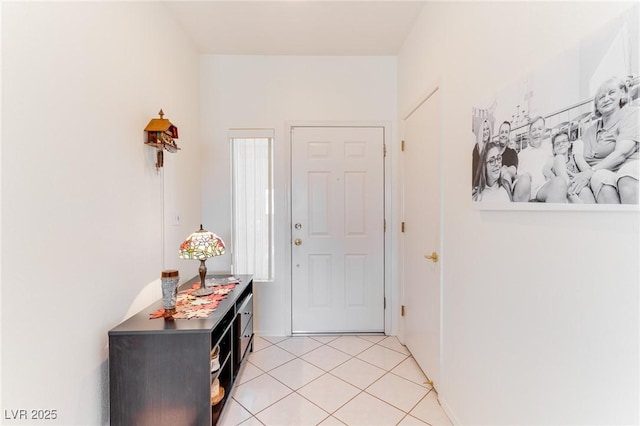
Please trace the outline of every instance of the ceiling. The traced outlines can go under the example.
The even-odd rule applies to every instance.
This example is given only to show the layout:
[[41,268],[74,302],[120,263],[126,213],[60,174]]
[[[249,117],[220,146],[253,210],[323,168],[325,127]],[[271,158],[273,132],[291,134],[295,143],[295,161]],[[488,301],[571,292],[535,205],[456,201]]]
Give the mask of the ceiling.
[[361,1],[357,0],[337,1],[237,1],[163,1],[178,22],[190,36],[202,54],[285,55],[347,55],[351,56],[372,55],[396,55],[424,5],[424,1]]

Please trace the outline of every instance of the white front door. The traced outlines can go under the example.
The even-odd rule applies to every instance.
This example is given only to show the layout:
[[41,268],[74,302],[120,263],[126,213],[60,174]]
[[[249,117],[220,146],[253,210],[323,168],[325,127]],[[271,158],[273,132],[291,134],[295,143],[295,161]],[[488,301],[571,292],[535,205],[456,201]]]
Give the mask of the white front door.
[[384,172],[384,127],[291,127],[292,230],[292,333],[361,332],[384,332]]
[[404,182],[404,221],[405,225],[403,255],[404,259],[403,300],[405,307],[404,337],[406,345],[424,372],[437,386],[440,370],[440,313],[441,291],[440,267],[442,259],[435,260],[433,254],[440,257],[440,109],[439,90],[435,90],[405,121]]

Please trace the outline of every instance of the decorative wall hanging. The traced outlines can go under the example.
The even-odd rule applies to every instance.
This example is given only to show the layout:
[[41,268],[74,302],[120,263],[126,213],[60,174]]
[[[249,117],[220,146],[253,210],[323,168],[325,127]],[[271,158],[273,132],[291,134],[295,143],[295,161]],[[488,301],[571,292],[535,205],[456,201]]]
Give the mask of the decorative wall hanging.
[[147,137],[145,144],[156,148],[157,152],[157,156],[156,167],[159,168],[163,167],[163,150],[173,153],[177,152],[180,149],[175,141],[178,137],[178,128],[167,119],[165,119],[163,110],[161,109],[159,113],[160,118],[152,119],[144,129],[147,133]]
[[638,175],[640,168],[640,82],[638,5],[614,20],[600,30],[583,39],[572,49],[566,51],[532,71],[525,78],[503,89],[487,102],[476,104],[472,112],[472,177],[471,196],[475,207],[486,210],[621,210],[638,211]]

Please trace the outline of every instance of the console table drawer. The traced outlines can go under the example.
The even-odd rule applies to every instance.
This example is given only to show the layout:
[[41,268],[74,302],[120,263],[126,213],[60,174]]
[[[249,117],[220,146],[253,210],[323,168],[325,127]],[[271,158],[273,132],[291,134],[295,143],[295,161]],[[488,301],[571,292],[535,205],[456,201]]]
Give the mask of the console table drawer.
[[240,357],[242,358],[246,352],[247,348],[251,342],[253,335],[253,320],[252,316],[251,316],[245,328],[239,336],[240,346]]
[[[240,330],[243,334],[246,329],[248,324],[252,321],[253,311],[253,295],[251,294],[244,299],[239,308],[237,312],[240,317]],[[253,332],[251,331],[248,333],[250,334]]]

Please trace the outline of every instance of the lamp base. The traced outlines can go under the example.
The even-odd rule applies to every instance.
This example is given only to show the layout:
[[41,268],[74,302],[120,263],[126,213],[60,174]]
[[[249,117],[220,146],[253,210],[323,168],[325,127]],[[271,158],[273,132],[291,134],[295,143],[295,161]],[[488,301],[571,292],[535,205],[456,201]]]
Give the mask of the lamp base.
[[210,288],[208,288],[202,284],[201,283],[201,287],[191,292],[191,295],[196,296],[206,296],[211,294],[214,293],[214,289]]
[[206,270],[205,260],[201,259],[200,260],[199,274],[200,278],[200,288],[194,290],[191,294],[195,296],[205,296],[214,293],[214,289],[210,288],[207,288],[205,283],[206,279],[206,275],[207,269]]

